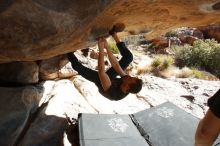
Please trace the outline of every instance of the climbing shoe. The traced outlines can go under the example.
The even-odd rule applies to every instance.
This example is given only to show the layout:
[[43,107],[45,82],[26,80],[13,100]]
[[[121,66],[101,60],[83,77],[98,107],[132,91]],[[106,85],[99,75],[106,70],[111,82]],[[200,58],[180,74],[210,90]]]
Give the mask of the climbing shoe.
[[121,32],[125,29],[125,24],[121,23],[116,23],[116,25],[115,23],[109,32],[110,35],[113,35],[114,33]]

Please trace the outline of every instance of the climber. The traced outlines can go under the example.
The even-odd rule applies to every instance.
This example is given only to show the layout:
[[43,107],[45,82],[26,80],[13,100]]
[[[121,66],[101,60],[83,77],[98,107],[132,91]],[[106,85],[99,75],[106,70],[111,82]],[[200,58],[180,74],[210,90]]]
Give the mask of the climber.
[[[117,34],[117,32],[122,32],[125,27],[124,25],[120,24],[115,24],[109,32],[109,33],[113,38],[114,39],[122,57],[119,62],[117,61],[116,57],[112,54],[105,38],[104,37],[100,37],[96,40],[98,40],[99,55],[98,60],[98,72],[93,70],[86,67],[81,64],[73,53],[68,53],[68,58],[74,70],[75,70],[81,75],[88,80],[94,82],[98,88],[100,93],[107,98],[111,100],[120,100],[127,96],[130,93],[137,93],[141,90],[142,86],[142,80],[135,77],[131,77],[131,76],[126,74],[124,71],[129,65],[133,60],[133,56],[132,54],[125,45],[124,42],[121,42]],[[106,49],[109,61],[110,61],[112,67],[105,71],[104,56],[104,49]],[[117,75],[121,76],[119,77],[121,78],[117,78]]]
[[212,97],[208,99],[208,104],[209,108],[203,119],[198,124],[195,136],[195,146],[212,146],[215,141],[220,133],[220,88]]

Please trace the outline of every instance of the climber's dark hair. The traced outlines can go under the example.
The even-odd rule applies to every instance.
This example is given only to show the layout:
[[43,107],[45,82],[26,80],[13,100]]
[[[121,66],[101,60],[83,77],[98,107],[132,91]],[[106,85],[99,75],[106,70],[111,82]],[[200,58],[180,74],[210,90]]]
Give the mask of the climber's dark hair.
[[132,93],[139,93],[137,92],[141,91],[143,83],[144,82],[140,79],[136,78],[137,79],[135,83],[131,84],[130,87],[129,92]]

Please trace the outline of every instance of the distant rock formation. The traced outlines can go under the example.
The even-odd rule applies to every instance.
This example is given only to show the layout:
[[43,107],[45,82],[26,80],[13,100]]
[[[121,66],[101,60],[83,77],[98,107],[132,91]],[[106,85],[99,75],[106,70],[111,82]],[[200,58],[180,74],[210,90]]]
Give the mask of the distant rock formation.
[[220,25],[209,25],[207,26],[202,26],[198,27],[198,31],[199,30],[203,33],[204,39],[208,39],[212,38],[216,40],[216,42],[217,40],[219,44],[220,42]]
[[190,27],[184,28],[179,28],[179,30],[176,30],[175,34],[167,34],[167,36],[159,37],[153,39],[148,41],[147,43],[152,43],[152,48],[153,48],[155,53],[168,54],[167,47],[169,47],[171,45],[181,45],[188,44],[192,46],[193,46],[194,41],[195,41],[198,39],[203,39],[201,40],[208,39],[213,39],[220,43],[220,25],[218,25],[214,24],[216,25],[200,26],[196,28],[188,28]]

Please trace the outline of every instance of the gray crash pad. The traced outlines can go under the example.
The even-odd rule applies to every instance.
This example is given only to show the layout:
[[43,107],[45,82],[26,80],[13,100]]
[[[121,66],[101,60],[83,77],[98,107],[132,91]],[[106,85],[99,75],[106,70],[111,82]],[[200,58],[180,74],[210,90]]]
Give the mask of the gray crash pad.
[[[129,115],[109,114],[80,114],[78,119],[79,121],[79,130],[80,146],[194,146],[194,137],[195,133],[199,120],[199,119],[183,110],[170,102],[167,102],[160,105],[137,113]],[[218,138],[214,146],[219,146],[220,141]]]
[[134,145],[143,146],[148,146],[148,145],[136,127],[133,123],[131,119],[128,115],[121,115],[93,114],[81,114],[81,116],[79,116],[79,129],[80,145],[83,146],[136,146]]

